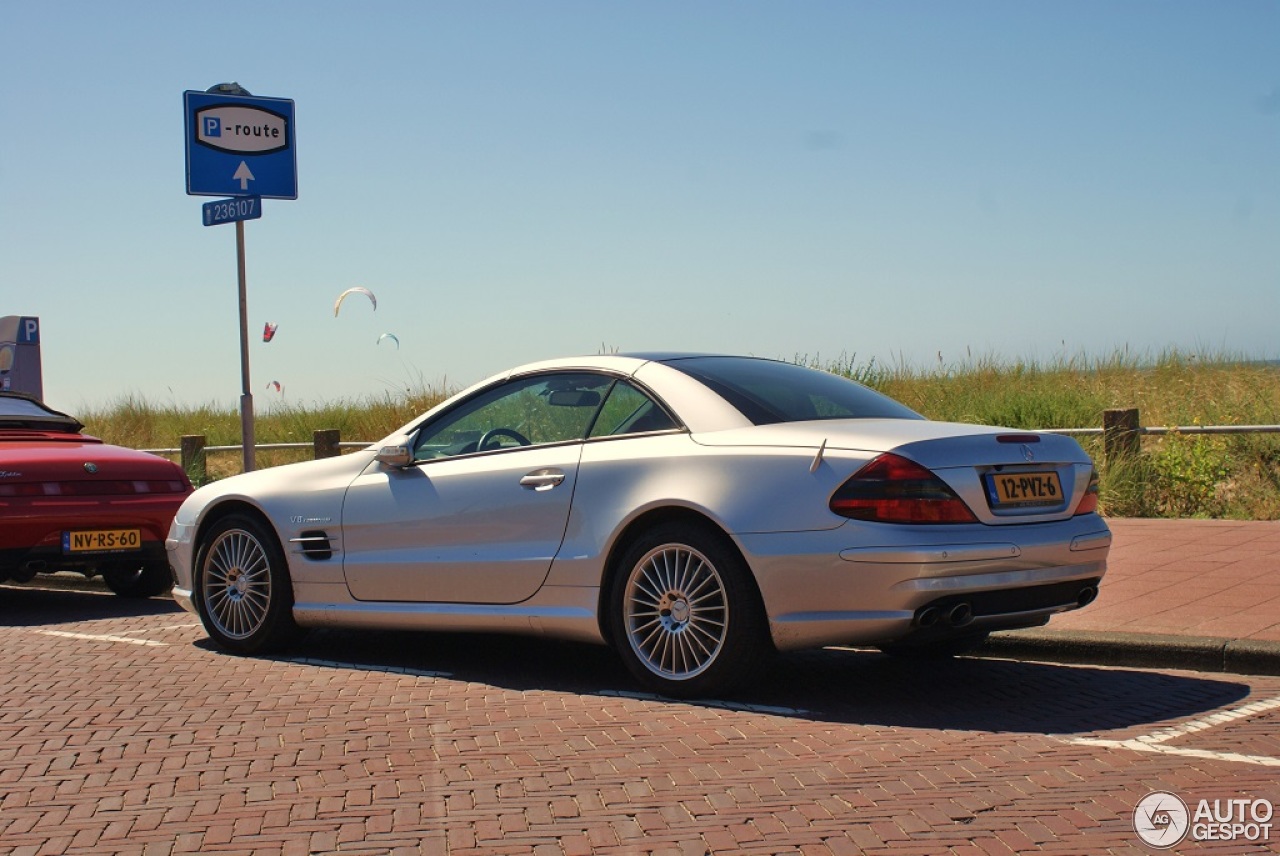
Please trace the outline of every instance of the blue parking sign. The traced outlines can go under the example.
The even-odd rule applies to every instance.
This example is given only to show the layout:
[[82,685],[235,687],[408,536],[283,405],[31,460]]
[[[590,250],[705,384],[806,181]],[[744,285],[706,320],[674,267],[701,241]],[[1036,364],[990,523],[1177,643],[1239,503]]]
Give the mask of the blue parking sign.
[[281,199],[297,199],[296,142],[293,100],[286,99],[186,91],[184,97],[187,193],[191,195],[246,196]]

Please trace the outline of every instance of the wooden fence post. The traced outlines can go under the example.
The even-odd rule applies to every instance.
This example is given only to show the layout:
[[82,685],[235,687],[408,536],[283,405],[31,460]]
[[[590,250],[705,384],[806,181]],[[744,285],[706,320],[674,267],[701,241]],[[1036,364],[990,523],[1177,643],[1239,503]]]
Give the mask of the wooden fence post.
[[206,440],[205,435],[183,435],[180,443],[181,466],[193,484],[199,485],[207,481],[207,463],[205,450]]
[[324,429],[313,431],[314,455],[316,459],[340,456],[341,452],[340,445],[340,429]]
[[1103,414],[1104,444],[1104,455],[1108,464],[1116,462],[1123,458],[1136,456],[1140,451],[1141,432],[1138,408],[1105,410]]

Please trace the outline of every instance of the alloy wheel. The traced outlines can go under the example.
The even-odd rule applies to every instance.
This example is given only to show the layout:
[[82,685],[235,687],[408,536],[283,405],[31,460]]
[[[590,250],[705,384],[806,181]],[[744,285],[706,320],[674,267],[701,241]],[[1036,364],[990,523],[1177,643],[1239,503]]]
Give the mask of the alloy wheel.
[[221,632],[234,639],[245,639],[260,629],[266,620],[271,603],[272,587],[269,560],[266,550],[257,538],[243,530],[231,529],[218,536],[207,552],[203,577],[203,596],[208,616]]
[[702,553],[683,544],[665,544],[648,551],[633,568],[625,590],[623,606],[626,633],[631,649],[649,671],[668,680],[684,680],[697,676],[713,664],[724,645],[730,619],[725,584],[713,563]]

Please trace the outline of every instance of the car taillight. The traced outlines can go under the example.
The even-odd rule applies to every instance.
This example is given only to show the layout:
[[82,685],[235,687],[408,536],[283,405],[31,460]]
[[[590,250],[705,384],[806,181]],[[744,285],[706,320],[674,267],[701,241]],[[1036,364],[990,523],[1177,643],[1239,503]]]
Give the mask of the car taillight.
[[1099,477],[1096,470],[1091,470],[1089,482],[1085,492],[1074,512],[1075,516],[1096,512],[1099,501]]
[[12,484],[0,484],[0,497],[46,497],[53,496],[76,497],[90,497],[185,493],[187,489],[183,481],[176,480],[136,480],[132,481],[112,480],[97,481],[93,480],[68,481],[30,482]]
[[892,523],[976,523],[976,518],[966,504],[940,479],[926,468],[907,459],[893,454],[882,454],[874,459],[851,477],[832,497],[829,506],[834,513],[852,519]]

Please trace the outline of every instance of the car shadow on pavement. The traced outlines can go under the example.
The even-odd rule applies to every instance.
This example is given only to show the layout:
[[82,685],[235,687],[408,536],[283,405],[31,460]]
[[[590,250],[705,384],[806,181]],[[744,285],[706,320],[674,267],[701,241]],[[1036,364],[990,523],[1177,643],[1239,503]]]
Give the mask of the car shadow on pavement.
[[[1250,686],[1230,679],[1134,669],[973,658],[922,662],[890,657],[874,651],[835,648],[780,655],[761,665],[749,685],[724,698],[688,701],[663,698],[646,692],[626,671],[618,657],[606,647],[544,639],[497,635],[326,630],[311,632],[281,660],[357,670],[396,671],[491,685],[499,688],[652,699],[660,703],[741,710],[832,723],[991,732],[1079,734],[1196,716],[1240,701],[1250,693]],[[204,639],[196,644],[213,649]]]
[[1251,693],[1248,684],[1221,677],[1121,668],[965,657],[932,661],[904,660],[869,651],[826,649],[784,656],[773,667],[756,694],[775,703],[781,698],[804,699],[815,718],[850,723],[981,731],[1074,734],[1122,728],[1199,715],[1240,701]]
[[80,578],[75,586],[48,587],[39,581],[26,584],[0,584],[0,625],[13,627],[61,624],[84,621],[156,615],[182,611],[171,597],[165,596],[142,599],[121,597],[113,594],[99,581],[87,581]]

